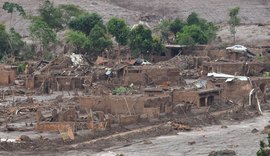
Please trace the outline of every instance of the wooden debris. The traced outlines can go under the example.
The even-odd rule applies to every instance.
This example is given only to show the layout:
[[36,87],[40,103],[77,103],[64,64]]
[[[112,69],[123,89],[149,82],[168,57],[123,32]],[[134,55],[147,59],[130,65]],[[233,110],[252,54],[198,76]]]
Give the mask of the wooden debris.
[[191,131],[192,129],[190,126],[178,123],[173,123],[175,122],[171,123],[171,125],[174,130],[187,131]]

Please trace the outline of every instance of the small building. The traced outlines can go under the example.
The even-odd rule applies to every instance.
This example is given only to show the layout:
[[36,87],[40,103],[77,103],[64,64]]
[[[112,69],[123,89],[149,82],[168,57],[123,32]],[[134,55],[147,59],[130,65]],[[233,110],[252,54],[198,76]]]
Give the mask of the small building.
[[220,89],[218,88],[209,88],[211,89],[207,89],[189,90],[174,90],[172,94],[172,98],[173,104],[185,103],[192,104],[196,105],[199,109],[199,107],[208,106],[212,104],[214,100],[214,98],[220,94]]

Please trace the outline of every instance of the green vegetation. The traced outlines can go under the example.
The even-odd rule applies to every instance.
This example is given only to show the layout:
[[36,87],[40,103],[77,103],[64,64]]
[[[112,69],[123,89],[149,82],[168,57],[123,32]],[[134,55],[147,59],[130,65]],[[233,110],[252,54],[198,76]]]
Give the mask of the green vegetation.
[[268,60],[265,58],[266,57],[260,54],[257,54],[255,57],[256,60],[259,61],[264,62]]
[[[215,39],[217,30],[217,28],[212,22],[208,22],[207,20],[200,18],[198,14],[194,12],[193,12],[187,17],[186,21],[181,21],[181,20],[177,18],[173,20],[162,20],[156,28],[155,30],[157,30],[162,42],[163,43],[167,43],[169,42],[183,45],[187,45],[206,44],[210,42]],[[174,34],[174,40],[169,39],[170,35],[170,34]]]
[[[204,33],[200,26],[196,25],[191,25],[189,26],[184,26],[183,31],[184,32],[178,32],[176,38],[177,43],[182,44],[188,44],[189,42],[186,42],[187,41],[190,41],[191,44],[192,43],[206,44],[208,41],[206,34]],[[185,41],[184,43],[181,41]]]
[[22,62],[24,63],[19,63],[18,65],[17,72],[18,74],[23,72],[25,70],[26,64],[27,63]]
[[169,30],[176,36],[176,34],[182,30],[184,26],[184,23],[178,18],[177,18],[171,22],[169,26]]
[[187,24],[190,25],[199,25],[200,23],[200,19],[197,13],[193,12],[188,16],[187,20]]
[[50,43],[55,43],[57,41],[56,38],[56,33],[51,29],[47,23],[41,20],[34,20],[29,27],[30,34],[33,39],[38,41],[42,46],[41,52],[42,51],[47,51],[47,49]]
[[181,45],[189,45],[194,46],[196,43],[192,37],[187,33],[178,33],[176,37],[176,42]]
[[169,42],[170,30],[171,20],[161,20],[158,25],[154,28],[154,30],[159,37],[160,37],[160,41],[163,43],[167,43]]
[[37,16],[31,17],[32,21],[37,20],[41,20],[45,22],[50,28],[58,31],[63,29],[66,27],[73,17],[77,17],[85,13],[82,9],[78,8],[80,7],[75,5],[70,4],[64,5],[60,5],[55,7],[54,3],[48,0],[45,0],[39,7],[38,11],[39,15],[40,16]]
[[[31,23],[29,27],[30,36],[34,39],[32,40],[38,41],[42,48],[38,50],[43,53],[43,57],[50,58],[53,56],[48,51],[49,47],[54,44],[57,40],[57,36],[56,31],[62,30],[66,27],[73,17],[77,17],[83,14],[85,12],[78,7],[79,6],[73,5],[60,5],[55,7],[53,2],[49,1],[50,0],[45,0],[40,6],[38,10],[39,16],[33,16],[29,19],[31,19]],[[84,37],[76,32],[72,32],[67,35],[67,41],[78,49],[82,49],[84,48],[84,44],[79,44]],[[77,37],[81,37],[79,38],[77,40]],[[80,46],[81,48],[78,47]]]
[[131,30],[129,36],[129,46],[131,49],[133,55],[137,57],[141,55],[142,54],[150,54],[150,53],[152,49],[152,43],[153,41],[152,34],[151,30],[147,28],[142,25],[139,25],[132,29]]
[[89,44],[88,44],[90,51],[96,53],[94,54],[99,54],[105,50],[106,49],[111,47],[112,45],[112,43],[110,39],[107,34],[106,30],[103,24],[96,24],[92,30],[91,31],[89,35]]
[[16,55],[18,54],[20,50],[24,48],[25,44],[22,40],[22,38],[20,34],[16,32],[13,28],[9,31],[11,32],[7,32],[4,25],[2,24],[0,24],[0,59],[1,59],[6,55]]
[[159,55],[163,52],[165,51],[165,47],[162,43],[160,39],[161,38],[155,37],[154,36],[152,43],[152,53],[151,54],[155,55]]
[[260,148],[257,152],[257,156],[268,156],[270,153],[270,133],[268,133],[267,142],[268,140],[268,146],[262,139],[260,142]]
[[84,10],[80,9],[80,7],[76,5],[70,4],[64,4],[60,5],[56,8],[61,11],[63,21],[65,26],[66,25],[71,21],[71,18],[75,17],[79,17],[81,15],[87,13]]
[[21,6],[16,3],[5,2],[2,7],[3,9],[4,10],[11,14],[10,19],[10,28],[12,25],[11,21],[12,22],[13,13],[14,11],[18,11],[19,13],[19,15],[24,16],[26,15],[24,10],[22,6]]
[[103,26],[103,21],[101,16],[96,13],[90,13],[92,14],[87,13],[87,14],[80,15],[80,16],[76,18],[71,20],[69,23],[69,27],[74,30],[83,32],[85,34],[88,36],[96,24],[102,24]]
[[8,38],[9,38],[9,36],[5,29],[5,26],[1,24],[0,25],[0,58],[3,58],[3,56],[10,53],[11,51],[11,49]]
[[21,50],[25,47],[25,42],[22,41],[22,36],[13,29],[15,28],[11,28],[10,30],[9,37],[9,42],[11,43],[9,43],[11,47],[10,46],[11,50],[11,54],[14,56],[18,55]]
[[208,22],[204,19],[199,18],[198,14],[193,12],[188,16],[187,21],[187,22],[182,29],[182,31],[177,32],[176,37],[176,43],[186,45],[205,44],[206,44],[214,39],[215,39],[216,35],[217,28],[213,23],[209,22]]
[[114,89],[112,92],[114,95],[119,95],[126,94],[129,90],[129,89],[121,86],[119,87]]
[[263,77],[270,77],[270,72],[263,72]]
[[235,29],[237,25],[241,24],[240,23],[240,19],[241,20],[238,16],[240,9],[239,7],[236,7],[229,10],[229,16],[230,18],[228,22],[230,25],[230,30],[233,37],[233,43],[235,43],[235,39],[236,29]]
[[87,14],[80,15],[80,16],[70,21],[69,26],[72,30],[72,31],[68,33],[67,40],[68,42],[74,46],[75,46],[79,53],[87,54],[92,55],[98,55],[106,49],[110,48],[112,46],[112,42],[107,32],[106,27],[103,23],[101,16],[96,13],[92,13],[92,14],[87,13]]
[[45,0],[43,4],[39,7],[38,11],[40,16],[40,19],[47,24],[50,28],[60,30],[58,29],[63,29],[63,25],[64,21],[63,22],[62,14],[61,10],[60,10],[55,7],[54,8],[54,3],[49,1],[50,0]]
[[74,47],[75,47],[75,51],[78,53],[83,53],[84,50],[88,41],[89,41],[86,35],[83,33],[79,31],[74,31],[72,30],[68,32],[66,37],[67,43],[68,43]]
[[113,18],[110,19],[107,25],[108,31],[110,33],[114,36],[117,42],[121,45],[126,45],[127,43],[129,31],[130,31],[129,28],[123,19],[121,19],[113,17]]
[[142,55],[146,56],[146,57],[152,54],[160,54],[163,50],[164,52],[165,48],[161,41],[158,37],[153,38],[151,30],[140,24],[132,29],[131,30],[128,39],[128,44],[132,52],[133,56],[138,57]]

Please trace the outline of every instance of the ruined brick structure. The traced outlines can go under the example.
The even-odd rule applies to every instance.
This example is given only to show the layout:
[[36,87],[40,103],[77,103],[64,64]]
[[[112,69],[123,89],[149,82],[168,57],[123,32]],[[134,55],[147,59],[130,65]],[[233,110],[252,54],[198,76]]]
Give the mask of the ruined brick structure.
[[165,82],[170,82],[170,84],[179,84],[181,80],[179,75],[180,71],[178,68],[174,67],[161,67],[156,65],[154,66],[127,66],[124,71],[123,79],[124,81],[124,85],[129,85],[132,83],[136,85],[159,85]]
[[[120,115],[121,120],[126,123],[127,125],[126,120],[133,121],[139,116],[144,116],[148,118],[155,118],[159,117],[160,113],[171,114],[172,112],[172,105],[171,98],[169,95],[163,94],[164,95],[154,96],[134,95],[130,96],[128,95],[124,96],[118,95],[106,96],[100,97],[102,96],[93,96],[81,97],[79,98],[80,108],[83,109],[90,109],[94,111],[104,111],[105,114],[108,113],[115,115]],[[127,116],[133,116],[134,120],[130,119],[130,117],[125,117]]]
[[16,78],[17,67],[16,66],[12,66],[2,65],[0,67],[1,76],[0,77],[0,85],[4,86],[9,85],[14,83],[14,81]]
[[199,107],[208,106],[212,104],[214,100],[215,97],[219,95],[220,90],[216,88],[212,88],[208,89],[190,90],[174,90],[172,94],[172,100],[174,104],[185,103],[189,104],[193,104],[199,108]]

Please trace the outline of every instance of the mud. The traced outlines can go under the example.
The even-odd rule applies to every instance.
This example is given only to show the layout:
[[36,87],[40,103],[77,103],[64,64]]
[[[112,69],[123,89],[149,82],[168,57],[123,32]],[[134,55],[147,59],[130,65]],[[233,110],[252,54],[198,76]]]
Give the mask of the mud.
[[[227,128],[224,128],[220,125],[209,126],[205,127],[189,132],[180,132],[176,135],[156,137],[149,140],[153,143],[148,145],[139,142],[131,145],[127,147],[122,147],[115,149],[106,149],[106,152],[102,152],[95,155],[100,156],[102,155],[107,156],[113,155],[111,153],[123,154],[130,156],[142,155],[157,156],[164,154],[172,156],[191,156],[195,155],[208,156],[209,153],[214,150],[223,150],[227,149],[235,151],[236,155],[243,156],[251,155],[255,155],[259,148],[259,140],[266,140],[267,134],[262,134],[265,125],[269,124],[270,116],[270,112],[266,112],[261,116],[247,120],[238,122],[222,121],[221,120],[221,124],[227,126]],[[260,131],[257,133],[252,133],[252,129],[257,128]],[[188,143],[194,141],[195,143],[191,145]]]

